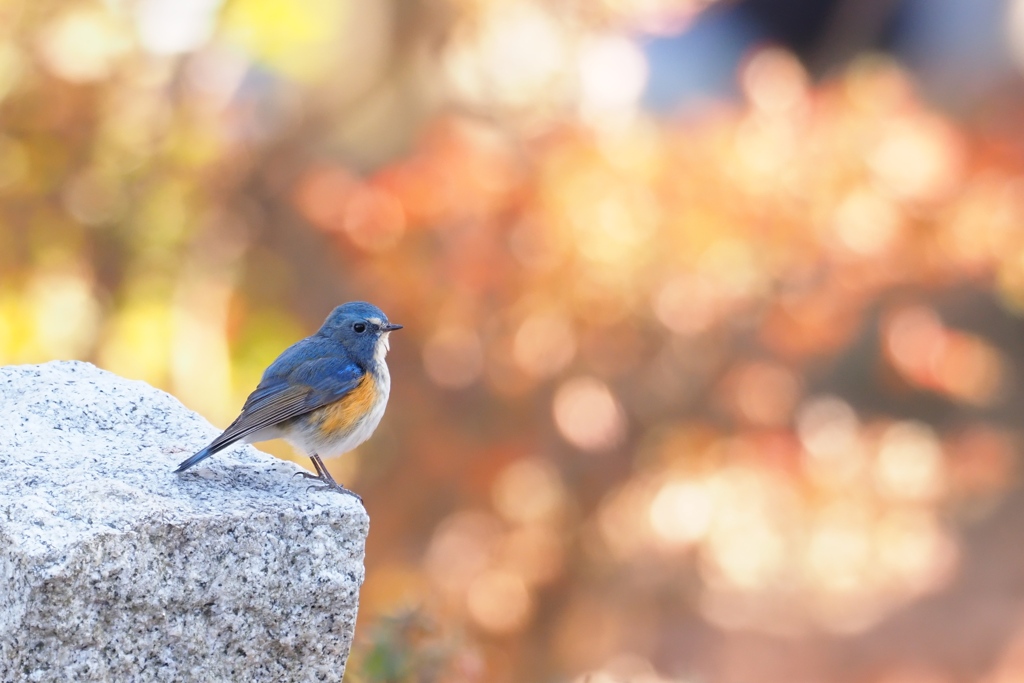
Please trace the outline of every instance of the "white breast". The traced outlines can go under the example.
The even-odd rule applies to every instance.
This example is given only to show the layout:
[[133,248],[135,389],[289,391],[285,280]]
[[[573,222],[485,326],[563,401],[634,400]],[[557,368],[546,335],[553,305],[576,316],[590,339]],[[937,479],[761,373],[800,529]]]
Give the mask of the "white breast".
[[296,444],[308,451],[316,452],[323,458],[337,457],[355,448],[371,437],[383,417],[389,396],[390,390],[390,376],[386,363],[380,362],[374,370],[373,375],[379,389],[379,397],[362,420],[356,423],[348,433],[332,441],[315,444]]

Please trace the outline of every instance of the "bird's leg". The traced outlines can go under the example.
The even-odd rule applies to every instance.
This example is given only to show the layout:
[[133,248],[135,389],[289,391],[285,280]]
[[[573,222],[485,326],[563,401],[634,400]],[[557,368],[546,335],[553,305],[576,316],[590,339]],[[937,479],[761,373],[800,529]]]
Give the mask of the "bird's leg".
[[326,473],[328,477],[331,476],[327,473],[327,469],[318,455],[314,454],[311,458],[311,460],[315,468],[318,477],[323,477]]
[[318,456],[310,458],[313,463],[316,473],[315,475],[305,471],[296,472],[294,476],[300,476],[307,479],[312,479],[322,481],[323,479],[323,474],[326,470]]
[[[323,485],[317,486],[310,486],[309,489],[326,490],[331,490],[350,495],[362,502],[361,496],[339,484],[334,480],[321,460],[319,455],[314,453],[310,457],[319,475],[318,479],[323,482]],[[311,474],[308,478],[314,478]]]

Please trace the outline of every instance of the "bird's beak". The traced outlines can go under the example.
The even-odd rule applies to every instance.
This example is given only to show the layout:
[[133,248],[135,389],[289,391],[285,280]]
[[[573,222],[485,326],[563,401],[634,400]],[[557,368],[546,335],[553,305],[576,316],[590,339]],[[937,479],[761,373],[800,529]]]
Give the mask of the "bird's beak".
[[403,328],[403,325],[391,323],[389,323],[382,326],[383,331],[389,332],[401,329]]

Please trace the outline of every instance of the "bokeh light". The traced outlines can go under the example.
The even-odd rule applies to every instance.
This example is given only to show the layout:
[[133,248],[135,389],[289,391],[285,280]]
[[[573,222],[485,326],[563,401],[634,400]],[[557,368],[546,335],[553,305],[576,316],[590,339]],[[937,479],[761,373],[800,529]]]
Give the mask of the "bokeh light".
[[679,544],[691,543],[699,540],[707,534],[713,519],[715,500],[707,485],[693,482],[671,482],[662,487],[656,495],[650,506],[650,521],[655,533],[668,543]]
[[622,408],[608,386],[593,377],[579,377],[567,381],[556,391],[553,408],[554,418],[560,432],[568,442],[583,450],[598,452],[610,449],[620,444],[625,437],[626,423]]

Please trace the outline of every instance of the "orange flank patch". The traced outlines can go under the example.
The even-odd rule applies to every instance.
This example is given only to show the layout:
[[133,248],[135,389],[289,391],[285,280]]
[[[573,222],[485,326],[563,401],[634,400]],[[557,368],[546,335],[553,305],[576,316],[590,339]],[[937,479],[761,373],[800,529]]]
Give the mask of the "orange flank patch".
[[334,403],[323,407],[318,411],[320,420],[319,428],[323,434],[343,434],[351,430],[360,419],[368,414],[378,397],[378,392],[376,382],[370,373],[366,373],[360,382],[342,398]]

